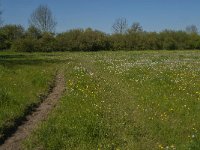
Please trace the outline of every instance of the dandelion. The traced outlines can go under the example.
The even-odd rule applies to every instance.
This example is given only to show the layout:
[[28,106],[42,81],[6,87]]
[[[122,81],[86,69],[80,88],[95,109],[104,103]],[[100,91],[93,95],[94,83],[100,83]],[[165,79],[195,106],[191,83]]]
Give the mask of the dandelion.
[[164,149],[164,147],[160,144],[158,146],[160,149]]

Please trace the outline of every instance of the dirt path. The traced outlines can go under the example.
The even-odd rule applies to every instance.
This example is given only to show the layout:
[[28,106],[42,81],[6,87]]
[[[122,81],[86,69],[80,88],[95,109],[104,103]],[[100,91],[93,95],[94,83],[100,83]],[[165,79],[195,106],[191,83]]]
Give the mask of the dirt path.
[[64,74],[60,72],[59,72],[56,77],[55,86],[52,90],[52,91],[48,96],[32,114],[27,116],[26,119],[26,120],[22,125],[18,127],[15,133],[4,142],[4,144],[0,145],[0,150],[20,150],[20,145],[23,140],[28,137],[33,130],[34,129],[37,127],[38,123],[46,119],[49,113],[56,105],[61,96],[65,89],[65,83]]

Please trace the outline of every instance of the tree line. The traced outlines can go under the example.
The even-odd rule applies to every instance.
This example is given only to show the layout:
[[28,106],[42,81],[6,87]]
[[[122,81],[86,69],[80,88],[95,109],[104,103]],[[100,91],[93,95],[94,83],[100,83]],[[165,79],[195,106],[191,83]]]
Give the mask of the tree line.
[[166,30],[159,32],[150,32],[144,31],[140,23],[135,22],[129,27],[127,22],[129,22],[124,18],[120,18],[116,19],[112,27],[113,31],[111,35],[98,30],[94,30],[90,28],[84,29],[75,29],[64,32],[57,34],[55,32],[57,22],[56,22],[50,9],[45,5],[41,5],[36,9],[34,10],[29,19],[29,28],[27,29],[20,25],[2,25],[2,21],[1,16],[2,12],[0,10],[0,50],[4,50],[11,49],[15,51],[32,52],[36,52],[40,51],[44,52],[59,51],[83,51],[118,50],[169,50],[200,49],[200,35],[198,34],[198,30],[195,25],[187,26],[184,31]]

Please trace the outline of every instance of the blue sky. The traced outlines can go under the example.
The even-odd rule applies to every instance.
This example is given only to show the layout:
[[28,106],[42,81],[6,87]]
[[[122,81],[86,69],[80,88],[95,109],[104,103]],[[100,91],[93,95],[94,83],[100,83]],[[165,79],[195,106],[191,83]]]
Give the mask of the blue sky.
[[57,32],[60,32],[75,28],[85,28],[90,27],[110,33],[112,31],[111,27],[116,18],[123,17],[127,18],[128,22],[130,25],[134,22],[140,22],[143,27],[146,31],[160,31],[167,28],[176,30],[180,29],[184,29],[188,25],[194,24],[200,29],[200,0],[0,0],[1,4],[1,8],[3,11],[3,18],[5,24],[20,24],[27,28],[28,24],[28,19],[33,10],[41,4],[47,4],[50,8],[55,16],[58,23],[57,26]]

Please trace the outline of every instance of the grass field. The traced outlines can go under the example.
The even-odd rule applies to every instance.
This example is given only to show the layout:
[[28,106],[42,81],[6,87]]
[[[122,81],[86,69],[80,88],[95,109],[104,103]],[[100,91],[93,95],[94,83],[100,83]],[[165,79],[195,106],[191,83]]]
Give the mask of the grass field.
[[43,59],[46,57],[42,54],[41,55],[35,54],[33,55],[29,54],[5,53],[1,53],[0,56],[0,139],[4,134],[5,129],[8,129],[13,126],[16,121],[23,117],[26,112],[27,114],[29,110],[33,105],[37,105],[48,92],[49,88],[53,83],[53,79],[55,75],[55,71],[57,66],[50,58]]
[[49,53],[45,54],[39,53],[30,54],[2,53],[0,55],[0,112],[0,127],[2,127],[8,122],[12,122],[12,119],[21,115],[23,109],[29,105],[38,101],[38,94],[43,93],[48,89],[49,82],[52,80],[56,69],[61,67],[65,70],[66,84],[67,90],[64,94],[58,105],[46,121],[40,124],[39,128],[35,130],[31,137],[24,141],[24,149],[51,149],[101,150],[144,150],[149,149],[190,150],[196,150],[200,149],[200,118],[198,114],[200,110],[200,70],[199,66],[200,62],[200,51],[136,51],[134,52],[107,52],[85,53]]

